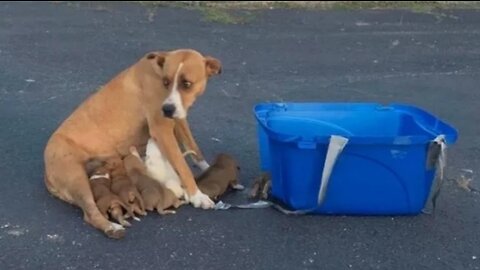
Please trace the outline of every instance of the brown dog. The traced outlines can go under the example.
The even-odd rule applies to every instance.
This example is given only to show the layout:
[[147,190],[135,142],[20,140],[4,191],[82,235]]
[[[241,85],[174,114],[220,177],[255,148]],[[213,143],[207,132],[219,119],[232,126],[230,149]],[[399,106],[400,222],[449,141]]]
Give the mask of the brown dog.
[[186,117],[188,111],[198,96],[204,93],[209,76],[221,73],[221,64],[216,58],[206,57],[193,50],[176,50],[176,51],[148,53],[137,62],[119,74],[81,104],[76,109],[51,136],[44,151],[45,171],[45,184],[51,194],[82,209],[85,221],[113,238],[120,238],[124,233],[124,228],[108,221],[99,211],[94,200],[83,164],[91,157],[122,157],[128,153],[128,148],[132,145],[140,147],[146,145],[148,139],[152,137],[180,177],[190,203],[195,207],[212,208],[214,204],[207,196],[199,191],[192,173],[181,153],[180,145],[197,153],[195,161],[198,166],[205,170],[208,166],[191,133]]
[[158,213],[162,215],[167,214],[175,214],[175,210],[166,210],[172,207],[177,208],[185,203],[179,199],[174,193],[155,180],[148,176],[147,169],[135,147],[130,147],[130,154],[125,157],[124,164],[128,175],[135,184],[144,201],[145,209],[149,211],[156,209]]
[[214,162],[209,169],[199,176],[197,178],[198,187],[202,192],[206,194],[211,198],[216,200],[220,196],[224,194],[228,189],[230,187],[237,190],[241,190],[245,188],[239,184],[238,176],[239,167],[234,159],[230,156],[226,154],[218,154]]
[[123,226],[132,226],[129,222],[124,219],[124,210],[133,216],[133,212],[129,212],[129,208],[123,203],[119,197],[111,192],[111,180],[109,171],[104,167],[106,163],[96,159],[88,160],[85,166],[88,174],[93,195],[98,208],[105,218],[109,219],[109,215]]

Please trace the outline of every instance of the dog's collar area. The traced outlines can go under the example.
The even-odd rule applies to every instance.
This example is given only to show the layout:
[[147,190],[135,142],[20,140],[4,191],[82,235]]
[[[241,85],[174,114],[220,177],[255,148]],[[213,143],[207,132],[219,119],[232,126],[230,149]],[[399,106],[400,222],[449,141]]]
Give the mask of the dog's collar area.
[[91,180],[102,179],[107,178],[105,179],[110,179],[109,173],[104,173],[106,174],[97,174],[93,175],[88,179]]

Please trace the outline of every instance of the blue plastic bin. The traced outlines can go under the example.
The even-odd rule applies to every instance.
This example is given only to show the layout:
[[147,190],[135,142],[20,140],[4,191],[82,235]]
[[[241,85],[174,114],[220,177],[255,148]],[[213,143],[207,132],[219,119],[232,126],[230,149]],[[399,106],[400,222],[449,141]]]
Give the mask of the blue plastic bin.
[[[454,144],[457,139],[457,130],[422,109],[407,105],[394,104],[386,106],[372,103],[264,103],[256,106],[254,110],[258,125],[259,146],[262,170],[271,172],[272,182],[271,196],[295,210],[315,209],[311,213],[326,214],[378,215],[408,215],[420,213],[426,204],[435,175],[435,167],[427,166],[427,159],[430,143],[439,135],[444,135],[446,144]],[[337,135],[347,138],[348,142],[336,161],[332,171],[323,203],[319,207],[317,200],[326,153],[331,135]]]

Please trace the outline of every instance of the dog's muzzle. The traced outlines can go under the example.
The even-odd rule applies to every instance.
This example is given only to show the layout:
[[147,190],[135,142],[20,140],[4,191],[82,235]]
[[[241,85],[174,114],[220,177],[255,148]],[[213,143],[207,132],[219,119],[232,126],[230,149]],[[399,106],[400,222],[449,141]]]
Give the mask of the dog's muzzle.
[[171,104],[166,104],[162,106],[162,110],[165,117],[169,118],[173,118],[174,112],[175,114],[176,109],[175,105]]

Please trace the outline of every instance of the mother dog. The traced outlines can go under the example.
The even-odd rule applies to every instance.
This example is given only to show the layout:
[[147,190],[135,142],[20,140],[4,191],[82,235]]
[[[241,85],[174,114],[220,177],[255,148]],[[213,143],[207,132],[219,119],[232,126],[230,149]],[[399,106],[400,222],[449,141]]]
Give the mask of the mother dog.
[[145,146],[149,137],[153,138],[161,150],[178,173],[186,191],[189,202],[195,206],[207,209],[213,207],[213,202],[198,189],[191,171],[181,152],[180,145],[197,153],[195,163],[204,171],[208,166],[192,135],[186,119],[188,111],[195,101],[205,90],[208,78],[221,72],[221,64],[217,59],[204,56],[193,50],[183,49],[173,51],[148,53],[137,62],[119,74],[82,103],[60,126],[51,136],[44,151],[45,171],[45,184],[51,194],[82,209],[85,221],[112,238],[122,238],[125,232],[121,225],[108,221],[99,211],[95,203],[84,167],[84,162],[93,157],[106,158],[120,158],[126,155],[130,146]]

